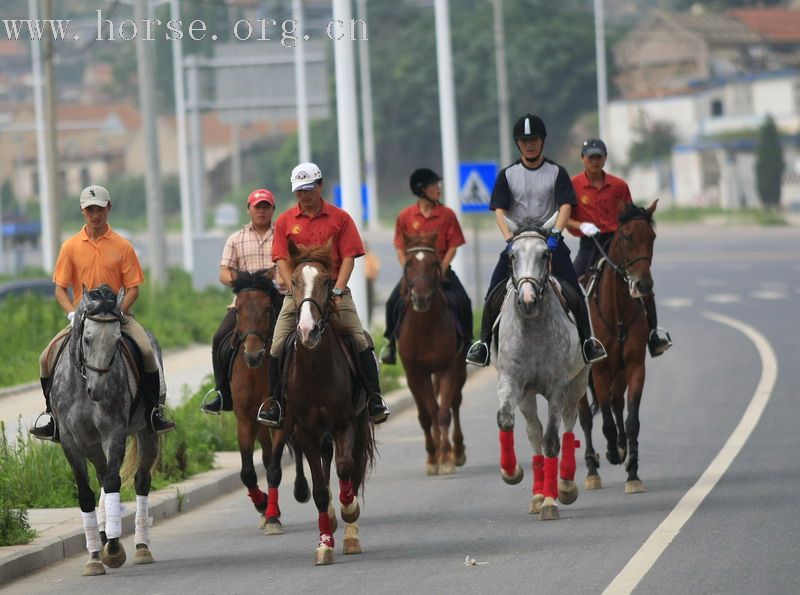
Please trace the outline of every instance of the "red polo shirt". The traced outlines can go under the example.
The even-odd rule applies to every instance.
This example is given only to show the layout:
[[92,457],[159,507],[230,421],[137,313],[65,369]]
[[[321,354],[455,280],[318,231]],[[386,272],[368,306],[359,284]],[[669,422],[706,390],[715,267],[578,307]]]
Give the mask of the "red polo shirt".
[[[571,218],[583,222],[592,222],[599,228],[601,233],[615,232],[618,226],[618,217],[632,201],[630,191],[626,182],[620,178],[604,172],[604,183],[600,189],[594,188],[585,171],[572,177],[572,183],[577,199],[577,204],[572,209]],[[581,231],[569,229],[574,236],[582,236]]]
[[320,246],[325,244],[329,239],[333,239],[332,252],[333,264],[332,279],[337,279],[342,260],[347,257],[358,257],[364,255],[365,250],[361,237],[353,220],[347,212],[322,200],[322,207],[319,213],[312,217],[305,215],[298,204],[279,215],[276,221],[272,251],[273,260],[288,259],[288,239],[291,238],[296,244],[310,246]]
[[410,235],[418,235],[422,233],[437,232],[436,249],[439,259],[443,260],[445,255],[450,248],[457,247],[465,244],[464,236],[456,215],[453,210],[446,206],[437,204],[427,218],[422,212],[417,203],[402,210],[397,217],[395,229],[394,246],[398,249],[404,249],[403,233]]

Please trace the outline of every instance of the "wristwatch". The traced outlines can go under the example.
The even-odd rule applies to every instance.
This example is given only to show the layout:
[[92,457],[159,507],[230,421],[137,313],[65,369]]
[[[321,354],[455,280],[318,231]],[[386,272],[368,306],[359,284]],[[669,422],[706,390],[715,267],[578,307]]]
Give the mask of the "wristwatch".
[[342,289],[338,287],[334,287],[332,291],[333,296],[336,297],[340,297],[345,293]]

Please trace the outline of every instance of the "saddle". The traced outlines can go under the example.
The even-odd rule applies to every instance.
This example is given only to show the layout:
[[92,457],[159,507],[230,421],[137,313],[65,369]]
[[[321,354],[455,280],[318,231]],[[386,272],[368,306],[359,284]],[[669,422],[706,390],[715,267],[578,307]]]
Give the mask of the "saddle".
[[588,268],[582,279],[582,284],[584,285],[587,298],[592,296],[595,292],[597,283],[603,268],[606,263],[606,257],[601,257],[594,265]]
[[241,343],[234,328],[223,339],[218,350],[214,355],[216,362],[221,370],[225,370],[225,378],[229,384],[232,379],[232,373],[235,357],[241,345]]

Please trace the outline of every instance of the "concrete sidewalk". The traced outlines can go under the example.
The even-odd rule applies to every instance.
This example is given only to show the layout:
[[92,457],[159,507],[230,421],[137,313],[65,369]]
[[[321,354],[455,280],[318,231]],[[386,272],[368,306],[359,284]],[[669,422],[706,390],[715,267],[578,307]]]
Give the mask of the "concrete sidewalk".
[[[0,547],[0,585],[71,556],[86,553],[84,532],[79,507],[58,509],[29,509],[29,522],[39,534],[29,545]],[[150,513],[155,523],[178,514],[188,512],[220,496],[239,490],[245,490],[240,480],[240,456],[238,452],[218,452],[216,459],[216,468],[185,481],[150,493]],[[393,417],[414,406],[413,396],[405,389],[400,389],[385,396]],[[123,537],[132,534],[134,529],[135,503],[125,502],[123,513]],[[256,452],[254,456],[260,465],[260,454]]]

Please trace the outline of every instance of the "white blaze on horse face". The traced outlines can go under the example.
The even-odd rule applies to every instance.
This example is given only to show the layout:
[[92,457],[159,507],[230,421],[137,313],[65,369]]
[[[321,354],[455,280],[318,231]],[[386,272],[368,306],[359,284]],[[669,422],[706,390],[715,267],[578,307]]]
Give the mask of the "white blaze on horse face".
[[420,251],[419,250],[416,254],[415,258],[419,261],[420,261],[424,260],[425,256],[424,252]]
[[[306,341],[315,325],[311,308],[311,302],[306,301],[301,305],[299,320],[297,329],[302,341]],[[311,298],[315,279],[319,273],[315,267],[306,264],[302,270],[304,292],[303,299],[305,300]]]

